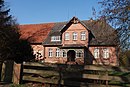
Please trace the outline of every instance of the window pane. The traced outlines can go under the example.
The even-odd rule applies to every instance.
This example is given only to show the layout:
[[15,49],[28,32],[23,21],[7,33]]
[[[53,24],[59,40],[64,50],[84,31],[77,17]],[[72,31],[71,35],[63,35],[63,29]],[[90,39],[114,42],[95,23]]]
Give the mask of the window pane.
[[60,38],[60,36],[52,36],[51,39],[51,41],[61,41]]
[[36,50],[38,51],[34,51],[34,56],[35,54],[36,59],[42,59],[43,57],[43,51],[41,50]]
[[109,49],[105,48],[103,50],[103,58],[107,58],[105,59],[109,58]]
[[77,40],[77,33],[75,32],[73,32],[73,40]]
[[65,40],[69,40],[69,33],[65,33]]
[[66,57],[66,51],[63,50],[62,53],[63,57]]
[[60,57],[60,49],[56,49],[56,57]]
[[52,54],[52,49],[50,47],[49,52],[49,57],[52,57],[53,53]]
[[86,40],[86,32],[84,31],[85,32],[81,32],[81,40]]
[[81,51],[77,51],[76,53],[76,57],[79,58],[79,57],[83,57],[83,52]]
[[100,49],[96,48],[94,50],[94,56],[95,58],[99,58],[99,50]]

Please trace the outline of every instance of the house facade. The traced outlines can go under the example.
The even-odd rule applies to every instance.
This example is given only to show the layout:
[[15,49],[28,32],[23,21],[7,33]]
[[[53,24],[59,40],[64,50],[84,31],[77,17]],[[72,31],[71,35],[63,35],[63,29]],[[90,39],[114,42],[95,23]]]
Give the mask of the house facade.
[[[20,25],[21,38],[26,39],[31,43],[34,50],[34,54],[36,55],[36,59],[43,60],[45,61],[43,62],[56,63],[64,63],[86,64],[95,64],[114,65],[114,66],[118,65],[117,53],[117,49],[116,47],[117,45],[114,40],[115,40],[116,36],[115,30],[103,20],[99,20],[95,21],[96,20],[80,21],[78,18],[74,17],[70,20],[71,21],[65,22],[49,23],[38,25],[38,24],[34,26],[35,25]],[[32,29],[32,28],[36,27],[36,29]],[[39,40],[39,44],[38,42],[37,40]],[[29,31],[26,30],[30,29]],[[38,27],[41,26],[40,28]],[[46,24],[46,28],[45,26]],[[30,38],[29,36],[30,34]]]

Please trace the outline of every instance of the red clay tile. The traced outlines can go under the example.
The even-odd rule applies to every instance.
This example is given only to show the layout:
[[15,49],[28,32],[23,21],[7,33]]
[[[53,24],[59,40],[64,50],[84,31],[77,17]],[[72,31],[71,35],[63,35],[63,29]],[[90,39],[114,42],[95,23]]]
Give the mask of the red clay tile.
[[47,23],[43,24],[36,24],[22,25],[19,26],[20,30],[19,31],[21,35],[20,39],[25,39],[29,41],[31,43],[42,43],[46,38],[50,31],[54,25],[54,23]]

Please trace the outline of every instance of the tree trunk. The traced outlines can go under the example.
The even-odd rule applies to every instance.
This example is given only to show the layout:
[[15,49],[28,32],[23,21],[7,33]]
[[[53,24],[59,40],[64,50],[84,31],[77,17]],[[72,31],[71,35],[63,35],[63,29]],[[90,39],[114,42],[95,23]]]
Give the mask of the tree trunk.
[[5,63],[5,69],[4,74],[5,72],[4,76],[5,74],[4,79],[3,81],[9,83],[13,82],[12,81],[13,73],[13,69],[14,61],[10,60],[6,60]]
[[3,61],[0,61],[0,82],[2,78],[1,79],[2,75],[1,77],[2,73],[2,69]]

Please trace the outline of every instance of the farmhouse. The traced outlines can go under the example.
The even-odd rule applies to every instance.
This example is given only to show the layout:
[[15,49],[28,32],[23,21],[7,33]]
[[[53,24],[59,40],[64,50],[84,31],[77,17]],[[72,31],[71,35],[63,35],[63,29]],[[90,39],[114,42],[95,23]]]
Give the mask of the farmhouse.
[[36,56],[36,60],[44,60],[44,62],[55,63],[66,63],[73,62],[77,64],[97,64],[114,65],[114,66],[118,65],[117,52],[117,45],[116,41],[117,35],[115,31],[110,25],[106,23],[106,21],[102,19],[98,20],[91,20],[93,19],[81,21],[76,17],[73,17],[72,19],[67,22],[62,22],[50,23],[22,25],[18,26],[20,27],[21,39],[27,39],[31,44],[34,51],[34,53]]

